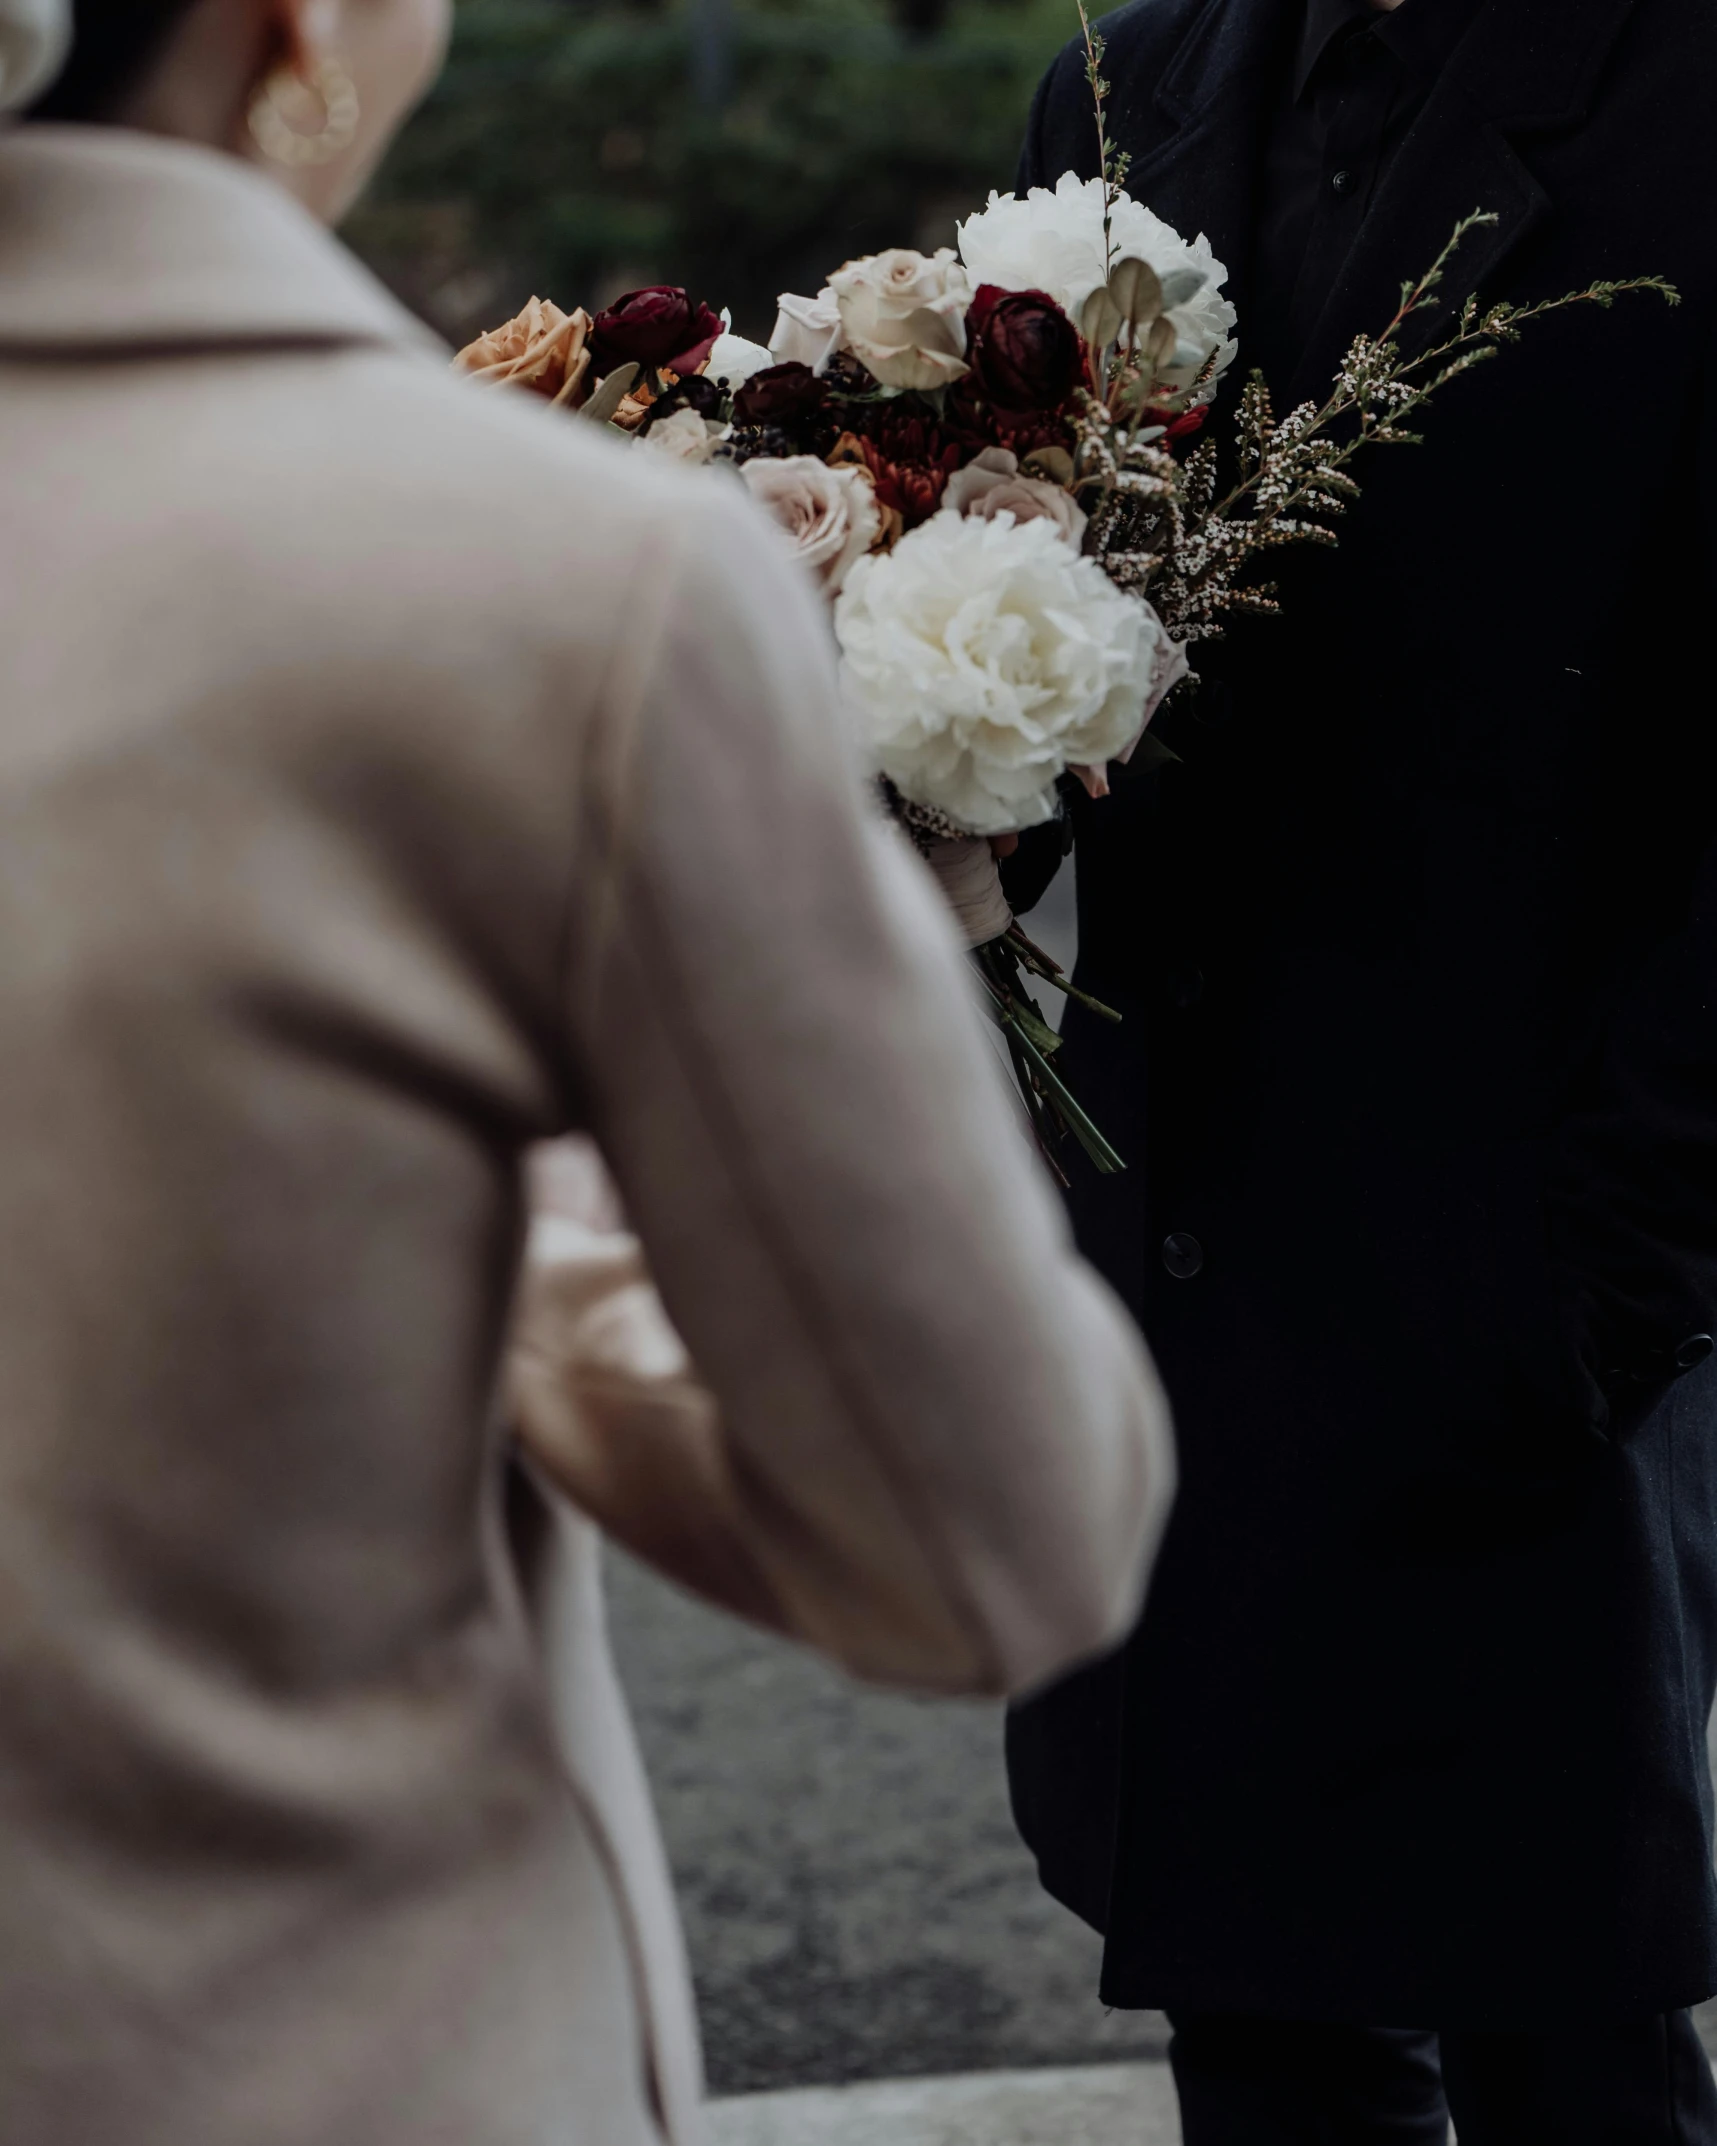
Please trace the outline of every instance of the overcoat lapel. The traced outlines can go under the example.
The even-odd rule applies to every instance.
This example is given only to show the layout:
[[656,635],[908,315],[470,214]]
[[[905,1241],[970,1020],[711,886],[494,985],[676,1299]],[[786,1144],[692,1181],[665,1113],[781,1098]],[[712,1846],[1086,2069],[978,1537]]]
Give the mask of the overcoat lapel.
[[1577,124],[1596,89],[1601,68],[1636,0],[1488,0],[1436,86],[1387,175],[1290,383],[1290,403],[1323,394],[1356,334],[1380,331],[1396,313],[1402,283],[1430,266],[1460,219],[1478,208],[1497,216],[1496,226],[1472,233],[1451,264],[1438,304],[1404,340],[1422,348],[1473,292],[1497,293],[1500,272],[1511,255],[1552,213],[1552,203],[1513,145],[1523,134]]
[[1132,156],[1127,191],[1188,236],[1202,231],[1229,270],[1228,293],[1241,312],[1241,336],[1245,334],[1246,285],[1269,100],[1296,28],[1295,0],[1203,0],[1183,40],[1153,78],[1148,71],[1157,56],[1143,54],[1132,70],[1113,65],[1111,111],[1116,141]]

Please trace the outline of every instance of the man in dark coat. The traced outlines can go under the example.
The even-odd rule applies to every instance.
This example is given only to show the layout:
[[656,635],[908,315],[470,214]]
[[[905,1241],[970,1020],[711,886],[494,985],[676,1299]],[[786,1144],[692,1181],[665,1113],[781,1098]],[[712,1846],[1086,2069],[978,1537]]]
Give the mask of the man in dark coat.
[[[1229,263],[1243,347],[1288,406],[1324,389],[1354,333],[1379,329],[1467,211],[1495,212],[1460,254],[1444,296],[1551,297],[1597,278],[1661,272],[1686,294],[1560,317],[1441,395],[1423,448],[1374,453],[1338,552],[1299,555],[1283,575],[1284,623],[1242,622],[1160,724],[1178,762],[1073,805],[1084,987],[1124,1012],[1120,1030],[1072,1012],[1070,1079],[1134,1167],[1114,1180],[1079,1169],[1072,1199],[1082,1243],[1133,1305],[1171,1385],[1183,1444],[1183,1493],[1143,1626],[1124,1653],[1023,1710],[1009,1732],[1015,1807],[1049,1889],[1107,1936],[1103,2000],[1169,2011],[1189,2146],[1443,2138],[1442,2074],[1463,2146],[1717,2141],[1717,2104],[1686,2009],[1717,1991],[1707,1727],[1717,1666],[1717,710],[1711,642],[1717,502],[1717,9],[1665,0],[1140,0],[1105,23],[1114,134],[1132,158],[1129,191]],[[1070,47],[1038,94],[1020,184],[1097,171],[1083,51]],[[1054,840],[1028,842],[1009,870],[1024,902],[1056,862]]]

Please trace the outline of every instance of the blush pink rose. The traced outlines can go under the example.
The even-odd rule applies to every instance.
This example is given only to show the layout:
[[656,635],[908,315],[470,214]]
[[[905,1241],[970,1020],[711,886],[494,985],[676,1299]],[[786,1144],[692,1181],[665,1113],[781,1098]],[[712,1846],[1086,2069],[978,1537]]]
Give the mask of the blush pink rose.
[[1018,522],[1049,520],[1076,552],[1082,547],[1088,519],[1067,490],[1045,479],[1021,474],[1018,457],[1008,449],[989,448],[949,479],[942,504],[963,515],[987,519],[1006,512]]

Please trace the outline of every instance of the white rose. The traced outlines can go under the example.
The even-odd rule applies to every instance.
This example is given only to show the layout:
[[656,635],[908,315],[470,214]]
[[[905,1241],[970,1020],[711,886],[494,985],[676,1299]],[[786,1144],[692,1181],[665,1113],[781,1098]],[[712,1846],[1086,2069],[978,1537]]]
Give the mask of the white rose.
[[776,361],[770,349],[733,333],[731,311],[723,311],[724,332],[715,342],[704,370],[706,377],[717,382],[725,382],[730,389],[737,389],[757,373],[773,365]]
[[1010,450],[990,447],[950,478],[943,495],[943,505],[960,515],[986,517],[1008,512],[1019,522],[1038,519],[1048,520],[1076,552],[1082,545],[1089,519],[1066,489],[1044,479],[1021,475],[1018,457]]
[[687,407],[682,407],[654,424],[643,434],[640,444],[645,448],[676,460],[700,465],[710,460],[716,444],[722,435],[722,428],[710,424],[695,411]]
[[861,559],[852,569],[835,615],[844,689],[880,766],[907,798],[942,811],[966,832],[986,836],[1021,830],[1053,816],[1056,778],[1072,764],[1103,765],[1136,739],[1156,671],[1162,627],[1148,606],[1118,591],[1095,562],[1076,556],[1049,521],[967,518],[943,510],[887,553]]
[[854,562],[862,558],[881,533],[882,517],[868,471],[854,466],[832,468],[811,455],[779,458],[755,457],[742,464],[740,473],[753,495],[787,533],[799,558],[809,567],[830,596],[840,591]]
[[[1040,290],[1055,300],[1076,323],[1088,297],[1108,280],[1103,232],[1105,191],[1100,179],[1083,182],[1066,172],[1053,192],[1037,187],[1023,198],[992,192],[987,209],[958,227],[960,252],[975,286],[990,284],[1006,290]],[[1239,316],[1221,290],[1228,274],[1202,233],[1191,243],[1141,203],[1124,194],[1115,203],[1111,223],[1109,260],[1115,265],[1130,257],[1146,261],[1164,282],[1178,271],[1196,272],[1205,280],[1191,297],[1168,311],[1180,342],[1162,377],[1166,385],[1189,386],[1213,354],[1218,355],[1218,375],[1231,364],[1238,350],[1232,334]]]
[[930,258],[909,249],[896,249],[845,264],[830,280],[849,348],[882,385],[903,389],[931,390],[952,384],[967,372],[965,317],[971,301],[971,286],[952,249],[943,248]]
[[778,319],[769,344],[772,363],[803,363],[820,376],[833,356],[845,349],[845,333],[836,296],[827,286],[815,299],[784,293],[778,298]]

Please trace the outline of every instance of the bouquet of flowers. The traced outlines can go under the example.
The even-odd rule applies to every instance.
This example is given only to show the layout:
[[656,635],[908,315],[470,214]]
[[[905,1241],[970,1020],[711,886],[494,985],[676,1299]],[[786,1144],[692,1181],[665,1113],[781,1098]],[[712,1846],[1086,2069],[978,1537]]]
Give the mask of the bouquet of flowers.
[[962,925],[1045,1156],[1071,1136],[1103,1172],[1125,1166],[1055,1070],[1060,1037],[1038,1012],[1028,980],[1045,980],[1104,1015],[1016,925],[1002,891],[996,858],[1022,831],[1055,817],[1064,776],[1104,797],[1109,764],[1130,759],[1167,695],[1190,675],[1188,650],[1242,613],[1274,610],[1273,590],[1252,578],[1260,557],[1288,543],[1336,541],[1329,524],[1358,496],[1350,465],[1365,447],[1417,442],[1411,420],[1438,391],[1549,313],[1642,289],[1677,298],[1659,277],[1603,284],[1528,308],[1467,302],[1440,343],[1411,356],[1402,331],[1436,302],[1449,257],[1485,216],[1467,218],[1379,335],[1356,338],[1325,401],[1277,417],[1260,375],[1241,391],[1231,457],[1204,435],[1211,404],[1238,351],[1225,271],[1202,236],[1188,241],[1126,192],[1126,166],[1108,138],[1101,46],[1081,6],[1102,176],[990,199],[934,256],[901,248],[845,263],[815,297],[785,295],[767,347],[734,335],[729,318],[669,287],[634,292],[594,318],[538,302],[458,357],[478,377],[521,385],[682,460],[726,464],[781,525],[831,601],[846,698],[861,726],[888,806],[936,872]]

